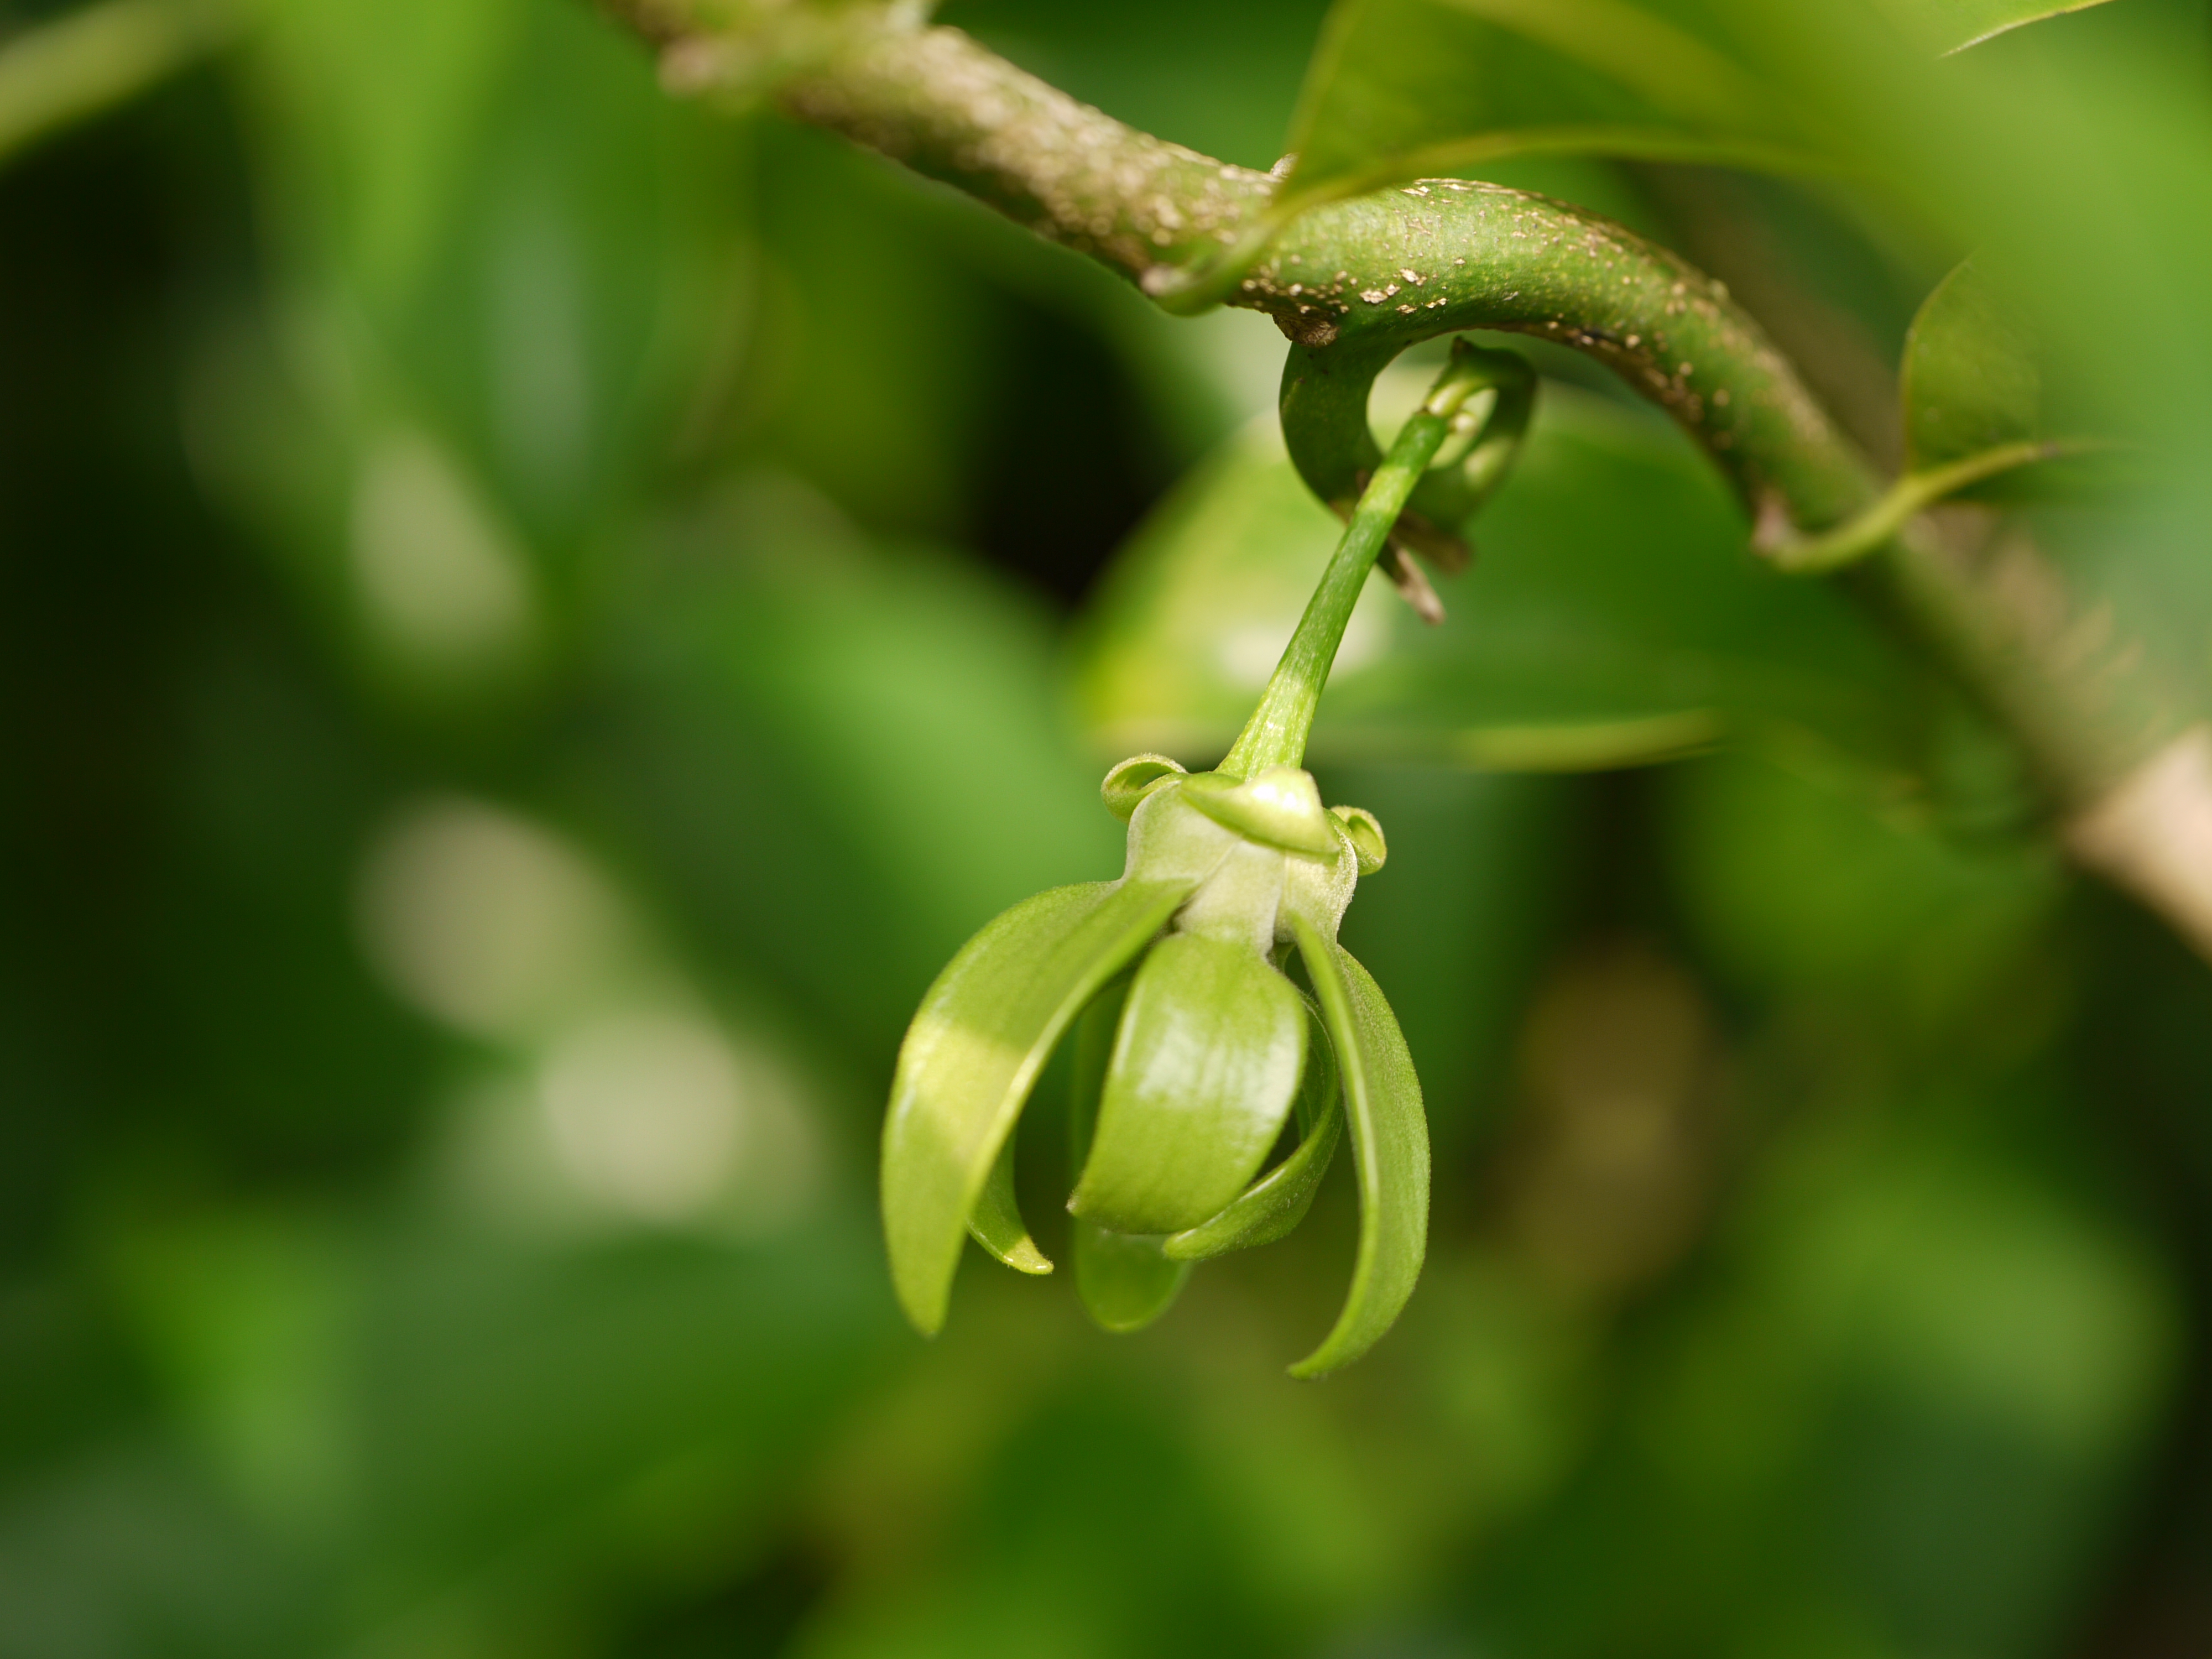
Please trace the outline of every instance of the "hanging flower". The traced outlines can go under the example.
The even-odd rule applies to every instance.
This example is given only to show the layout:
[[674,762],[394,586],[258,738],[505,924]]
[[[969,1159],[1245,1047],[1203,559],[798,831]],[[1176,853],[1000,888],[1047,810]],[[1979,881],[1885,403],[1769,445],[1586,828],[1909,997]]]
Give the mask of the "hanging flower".
[[[1193,1261],[1282,1237],[1302,1219],[1349,1121],[1364,1209],[1352,1294],[1334,1331],[1294,1372],[1316,1376],[1354,1359],[1389,1328],[1411,1291],[1425,1249],[1428,1146],[1419,1085],[1394,1016],[1371,978],[1335,939],[1358,875],[1379,867],[1385,850],[1379,826],[1358,808],[1324,811],[1310,774],[1277,766],[1241,781],[1222,773],[1192,775],[1163,757],[1142,756],[1118,765],[1105,781],[1107,804],[1130,821],[1128,865],[1121,880],[1055,889],[1015,906],[969,941],[926,995],[903,1047],[884,1139],[884,1212],[895,1280],[908,1316],[925,1332],[939,1328],[964,1234],[1018,1270],[1050,1272],[1013,1206],[1011,1151],[1015,1122],[1045,1060],[1085,1008],[1092,1030],[1079,1042],[1076,1140],[1085,1154],[1073,1197],[1078,1285],[1101,1322],[1122,1330],[1146,1323],[1170,1302]],[[1297,1147],[1264,1175],[1261,1167],[1299,1106]],[[1281,969],[1294,949],[1313,989],[1310,1000]]]
[[[1120,880],[1057,888],[1013,906],[965,945],[926,994],[902,1048],[884,1134],[881,1196],[894,1285],[908,1318],[927,1334],[940,1329],[966,1237],[1020,1272],[1051,1273],[1017,1210],[1012,1170],[1015,1127],[1048,1057],[1074,1031],[1073,1244],[1078,1291],[1099,1323],[1121,1331],[1145,1325],[1173,1301],[1194,1261],[1281,1238],[1302,1220],[1347,1127],[1361,1210],[1351,1291],[1334,1328],[1291,1374],[1316,1377],[1358,1358],[1390,1328],[1413,1291],[1425,1252],[1429,1189],[1428,1139],[1419,1082],[1395,1016],[1371,976],[1336,940],[1358,878],[1382,866],[1385,841],[1373,817],[1354,807],[1326,809],[1301,760],[1316,707],[1352,607],[1414,486],[1449,436],[1459,457],[1483,451],[1486,489],[1503,470],[1488,435],[1510,447],[1525,422],[1531,379],[1519,360],[1455,343],[1449,367],[1367,483],[1340,544],[1251,720],[1218,771],[1194,775],[1159,755],[1124,760],[1104,780],[1106,804],[1130,825],[1127,866]],[[1293,1148],[1270,1168],[1269,1155],[1294,1126]],[[1495,392],[1479,417],[1466,406],[1484,390]],[[1306,989],[1285,972],[1295,953]]]

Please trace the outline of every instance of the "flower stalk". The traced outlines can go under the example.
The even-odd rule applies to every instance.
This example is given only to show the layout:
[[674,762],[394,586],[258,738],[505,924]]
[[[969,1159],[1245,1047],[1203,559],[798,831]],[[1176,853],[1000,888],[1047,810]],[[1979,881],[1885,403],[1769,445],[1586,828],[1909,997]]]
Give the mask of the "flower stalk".
[[1487,352],[1455,338],[1449,362],[1421,405],[1407,422],[1358,497],[1341,539],[1252,715],[1218,770],[1241,780],[1273,767],[1301,765],[1318,701],[1367,578],[1415,490],[1455,431],[1479,439],[1484,422],[1468,406],[1479,392],[1499,392],[1504,354]]

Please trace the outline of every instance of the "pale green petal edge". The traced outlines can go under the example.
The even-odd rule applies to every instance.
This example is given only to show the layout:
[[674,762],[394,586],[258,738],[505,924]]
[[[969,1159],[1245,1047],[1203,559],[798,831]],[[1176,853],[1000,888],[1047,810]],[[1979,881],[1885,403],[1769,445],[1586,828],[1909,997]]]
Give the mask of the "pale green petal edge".
[[1009,1133],[969,1220],[969,1235],[990,1255],[1005,1265],[1025,1274],[1043,1275],[1054,1273],[1054,1264],[1036,1244],[1020,1215],[1014,1188],[1014,1136]]
[[908,1319],[926,1335],[941,1328],[970,1218],[1040,1069],[1075,1013],[1169,921],[1194,883],[1088,883],[1042,893],[1000,915],[963,947],[927,991],[902,1046],[883,1138],[882,1207],[894,1289]]
[[1338,1060],[1360,1201],[1359,1239],[1349,1294],[1337,1322],[1317,1349],[1289,1369],[1292,1376],[1314,1379],[1360,1358],[1389,1328],[1413,1293],[1425,1256],[1430,1192],[1428,1137],[1419,1081],[1395,1016],[1373,979],[1356,959],[1300,916],[1291,923]]

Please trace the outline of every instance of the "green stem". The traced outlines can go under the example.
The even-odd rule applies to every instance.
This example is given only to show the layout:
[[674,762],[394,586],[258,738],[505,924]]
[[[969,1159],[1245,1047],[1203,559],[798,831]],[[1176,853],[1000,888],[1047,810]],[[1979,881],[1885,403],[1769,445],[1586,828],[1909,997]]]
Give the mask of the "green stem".
[[1665,130],[1618,125],[1583,124],[1520,128],[1434,143],[1393,155],[1314,185],[1302,185],[1294,175],[1238,233],[1234,242],[1190,267],[1157,266],[1144,274],[1143,289],[1162,308],[1178,315],[1194,314],[1234,300],[1241,280],[1284,227],[1314,210],[1377,191],[1407,179],[1460,175],[1503,161],[1539,156],[1587,156],[1743,169],[1787,174],[1826,171],[1818,157],[1757,142],[1706,140]]
[[1777,568],[1800,575],[1832,573],[1884,549],[1916,514],[1966,488],[2025,465],[2087,454],[2101,446],[2078,441],[2026,441],[1995,447],[1942,465],[1904,474],[1883,495],[1857,516],[1816,537],[1789,536],[1759,548]]
[[1343,536],[1249,722],[1218,770],[1243,779],[1273,767],[1300,765],[1322,692],[1365,580],[1413,489],[1436,457],[1463,404],[1489,379],[1475,352],[1455,341],[1451,358],[1424,404],[1407,421],[1356,501]]

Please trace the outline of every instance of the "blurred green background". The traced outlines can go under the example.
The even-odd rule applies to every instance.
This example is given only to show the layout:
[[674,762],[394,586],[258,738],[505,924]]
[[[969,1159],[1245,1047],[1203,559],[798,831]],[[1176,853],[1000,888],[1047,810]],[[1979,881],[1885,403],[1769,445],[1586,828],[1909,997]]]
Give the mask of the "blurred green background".
[[[0,1656],[939,1656],[1964,1659],[2212,1652],[2212,977],[2148,920],[2073,881],[2033,833],[1989,734],[1832,593],[1752,572],[1740,517],[1682,439],[1572,360],[1553,361],[1536,437],[1434,636],[1370,592],[1315,749],[1328,795],[1376,811],[1393,848],[1345,932],[1397,1006],[1426,1087],[1438,1156],[1431,1261],[1401,1328],[1362,1365],[1320,1386],[1281,1375],[1326,1325],[1349,1268],[1352,1199],[1341,1170],[1291,1241],[1205,1268],[1163,1323],[1133,1339],[1091,1330],[1066,1286],[969,1263],[934,1345],[896,1321],[874,1231],[873,1139],[896,1042],[922,987],[964,936],[1016,897],[1119,866],[1097,777],[1132,747],[1219,752],[1330,539],[1271,435],[1280,338],[1247,313],[1173,322],[1098,270],[814,132],[670,101],[643,52],[580,0],[285,0],[234,46],[0,172]],[[1875,221],[1835,189],[1677,167],[1533,161],[1492,171],[1620,216],[1729,278],[1873,451],[1895,447],[1889,374],[1914,307],[1960,250]],[[1305,0],[951,0],[941,15],[1126,120],[1249,166],[1279,153],[1323,9]],[[2117,111],[2142,64],[2200,115],[2212,46],[2202,4],[2126,0],[2000,44],[2026,86],[2064,64]],[[1057,1153],[1045,1113],[1022,1173],[1048,1252]],[[2047,534],[2109,545],[2075,507]]]

